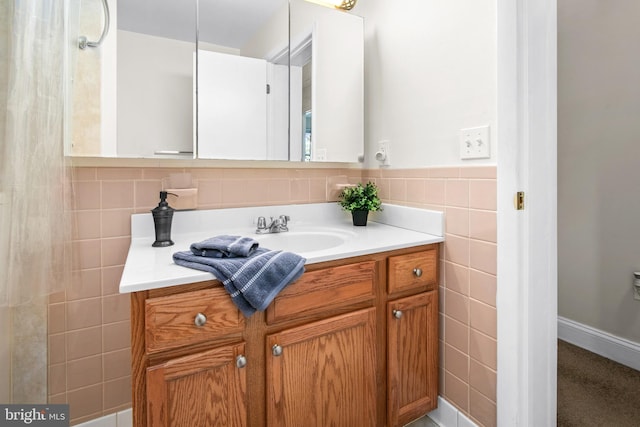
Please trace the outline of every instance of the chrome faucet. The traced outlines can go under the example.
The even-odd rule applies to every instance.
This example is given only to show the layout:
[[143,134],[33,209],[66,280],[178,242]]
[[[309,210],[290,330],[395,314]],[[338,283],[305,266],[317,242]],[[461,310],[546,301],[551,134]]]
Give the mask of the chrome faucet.
[[285,232],[289,231],[287,225],[290,220],[290,217],[286,215],[281,215],[275,219],[272,217],[270,218],[271,222],[267,225],[265,217],[259,217],[257,222],[257,226],[256,233],[259,234],[276,233]]

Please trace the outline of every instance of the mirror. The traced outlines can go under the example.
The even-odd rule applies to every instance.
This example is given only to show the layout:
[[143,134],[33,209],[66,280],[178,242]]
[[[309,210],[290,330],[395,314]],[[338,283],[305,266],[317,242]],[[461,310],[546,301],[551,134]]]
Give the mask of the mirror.
[[363,154],[364,110],[363,106],[364,92],[363,72],[364,66],[363,18],[355,15],[302,0],[291,0],[290,4],[291,96],[291,159],[306,161],[358,162]]
[[[170,0],[119,0],[117,6],[117,157],[134,157],[357,162],[363,151],[363,30],[362,17],[299,0],[193,0],[177,2]],[[292,63],[289,68],[289,43],[294,45],[291,53]],[[347,20],[355,28],[348,29]]]

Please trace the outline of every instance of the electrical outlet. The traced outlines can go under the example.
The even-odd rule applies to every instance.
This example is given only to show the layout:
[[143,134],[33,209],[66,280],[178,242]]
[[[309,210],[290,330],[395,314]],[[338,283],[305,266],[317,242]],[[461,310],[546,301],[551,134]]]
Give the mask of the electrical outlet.
[[378,142],[378,150],[375,154],[375,158],[380,162],[380,167],[388,167],[391,165],[391,161],[390,140],[383,140]]
[[460,132],[460,157],[462,160],[473,159],[486,159],[490,158],[490,149],[489,126],[481,126],[481,127],[462,129]]
[[317,148],[315,152],[315,156],[314,160],[317,161],[326,161],[327,155],[327,149],[325,148]]

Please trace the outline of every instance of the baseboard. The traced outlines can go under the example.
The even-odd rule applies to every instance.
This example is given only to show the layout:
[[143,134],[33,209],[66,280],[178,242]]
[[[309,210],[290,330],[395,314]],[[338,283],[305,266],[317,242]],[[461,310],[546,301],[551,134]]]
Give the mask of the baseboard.
[[98,418],[76,425],[75,427],[132,427],[132,409],[127,409],[122,411],[121,411]]
[[[427,415],[441,427],[479,427],[470,420],[455,407],[449,403],[439,395],[438,400],[438,408]],[[132,427],[131,408],[123,411],[85,422],[75,427]]]
[[[441,427],[479,427],[455,407],[448,402],[442,397],[438,395],[438,408],[427,415]],[[77,425],[76,427],[132,427],[131,412],[131,408],[114,414],[112,414]]]
[[479,427],[454,406],[448,402],[442,397],[438,395],[438,408],[435,410],[428,413],[428,416],[441,427]]
[[558,338],[565,341],[622,364],[640,371],[640,344],[613,335],[563,317],[558,316]]

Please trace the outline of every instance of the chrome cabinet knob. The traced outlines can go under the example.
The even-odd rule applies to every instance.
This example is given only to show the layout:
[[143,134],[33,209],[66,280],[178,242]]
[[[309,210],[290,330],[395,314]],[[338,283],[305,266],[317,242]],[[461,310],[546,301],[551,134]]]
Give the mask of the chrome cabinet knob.
[[272,348],[272,352],[273,356],[277,356],[275,357],[282,355],[282,351],[283,351],[282,347],[276,344]]
[[403,313],[401,310],[394,309],[392,312],[393,316],[397,319],[400,319],[402,317]]
[[413,273],[416,277],[421,277],[422,275],[422,270],[419,268],[414,268]]
[[205,325],[207,320],[207,317],[202,313],[198,313],[195,317],[194,322],[196,326],[201,327]]
[[244,368],[247,364],[247,360],[245,356],[243,355],[238,355],[236,358],[236,364],[237,368]]

